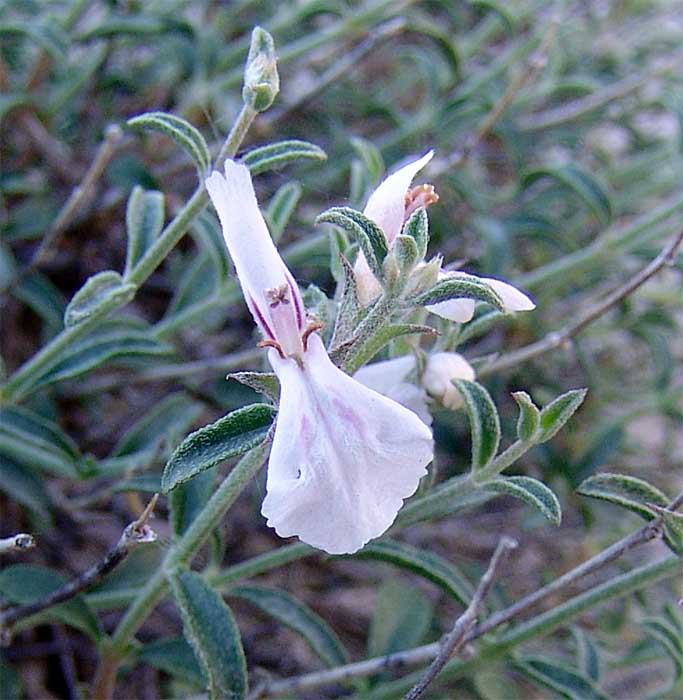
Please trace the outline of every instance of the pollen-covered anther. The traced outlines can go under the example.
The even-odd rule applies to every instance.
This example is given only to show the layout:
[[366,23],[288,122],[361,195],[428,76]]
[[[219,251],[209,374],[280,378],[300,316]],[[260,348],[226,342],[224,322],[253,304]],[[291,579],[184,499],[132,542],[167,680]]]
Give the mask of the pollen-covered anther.
[[423,184],[409,190],[405,196],[405,205],[404,222],[408,219],[413,212],[420,208],[425,208],[439,201],[439,196],[436,192],[434,186],[430,184]]
[[289,295],[289,288],[287,284],[283,284],[278,287],[265,290],[265,294],[271,308],[276,308],[280,303],[285,304],[290,304]]
[[312,320],[307,326],[302,335],[302,342],[304,351],[308,351],[308,339],[310,335],[320,329],[324,328],[324,324],[316,320]]

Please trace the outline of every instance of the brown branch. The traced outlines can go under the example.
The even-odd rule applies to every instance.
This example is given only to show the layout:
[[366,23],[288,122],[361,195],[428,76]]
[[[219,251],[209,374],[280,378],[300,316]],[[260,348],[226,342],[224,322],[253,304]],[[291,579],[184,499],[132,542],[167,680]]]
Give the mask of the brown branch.
[[468,634],[475,625],[480,609],[496,578],[500,568],[511,551],[518,546],[517,541],[504,535],[500,540],[492,557],[488,567],[477,588],[466,610],[456,621],[452,629],[440,642],[440,651],[418,683],[406,694],[405,700],[417,700],[424,693],[428,686],[438,675],[453,655],[461,649],[465,642]]
[[504,355],[489,364],[482,367],[477,372],[478,376],[482,377],[505,370],[535,358],[549,351],[560,347],[615,305],[632,293],[645,283],[668,264],[672,263],[678,247],[683,239],[683,230],[671,241],[658,256],[627,282],[587,308],[575,321],[571,322],[558,331],[551,332],[542,339],[527,346]]
[[[437,642],[400,652],[278,681],[268,681],[255,688],[249,699],[256,700],[294,694],[327,685],[348,682],[356,678],[365,677],[385,671],[395,671],[426,663],[435,659],[442,649],[441,644]],[[499,626],[532,609],[543,600],[614,561],[627,552],[660,536],[664,517],[660,515],[636,531],[544,587],[530,594],[511,606],[495,614],[466,632],[464,643],[473,642]],[[667,512],[675,511],[683,505],[683,491],[668,505]]]
[[99,582],[126,558],[131,549],[139,545],[156,541],[157,536],[147,523],[159,495],[155,494],[139,518],[126,526],[118,542],[105,556],[102,560],[54,592],[32,603],[12,607],[0,613],[0,643],[8,643],[12,626],[21,619],[37,614],[53,606],[70,599]]

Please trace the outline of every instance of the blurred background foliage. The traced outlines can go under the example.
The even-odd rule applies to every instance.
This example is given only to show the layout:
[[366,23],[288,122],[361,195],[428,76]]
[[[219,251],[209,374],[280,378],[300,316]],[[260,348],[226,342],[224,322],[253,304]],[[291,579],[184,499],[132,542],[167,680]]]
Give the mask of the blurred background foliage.
[[[590,502],[574,493],[582,479],[604,470],[645,478],[672,497],[682,488],[681,264],[676,263],[560,349],[503,371],[486,373],[499,354],[553,333],[652,259],[682,226],[683,2],[651,0],[540,2],[370,0],[73,2],[4,0],[0,5],[0,286],[3,290],[1,360],[7,378],[61,330],[67,302],[92,274],[125,266],[127,201],[134,187],[164,192],[166,219],[178,210],[197,182],[189,158],[165,136],[107,129],[147,110],[166,110],[193,122],[216,151],[240,108],[243,67],[252,26],[262,24],[275,38],[282,91],[273,108],[257,118],[242,149],[286,138],[303,138],[325,149],[328,159],[265,173],[255,181],[274,233],[298,280],[333,294],[328,233],[312,226],[317,213],[337,203],[360,207],[387,167],[434,147],[437,156],[424,173],[442,198],[431,210],[431,249],[477,273],[513,281],[535,298],[537,311],[502,322],[483,338],[472,338],[459,348],[478,367],[502,414],[504,435],[513,436],[516,411],[509,392],[525,389],[542,405],[568,388],[587,386],[590,394],[581,410],[554,440],[530,451],[514,469],[543,479],[560,494],[566,516],[559,531],[505,498],[455,518],[410,528],[404,540],[434,550],[476,575],[502,531],[515,533],[523,543],[497,603],[516,599],[634,528],[638,520],[613,505]],[[0,527],[3,535],[26,529],[36,533],[41,546],[27,560],[70,576],[98,558],[158,484],[163,462],[188,431],[254,399],[255,393],[224,377],[227,371],[262,367],[252,327],[222,249],[214,218],[201,215],[129,306],[64,352],[0,409]],[[382,564],[315,558],[269,574],[268,583],[282,587],[318,611],[340,635],[353,658],[371,656],[436,639],[456,609],[446,596],[408,577],[393,581]],[[610,697],[641,697],[665,686],[671,674],[664,644],[640,626],[644,617],[660,615],[671,595],[665,587],[590,613],[574,631],[536,648],[571,666],[600,648],[603,687]],[[130,560],[67,619],[82,632],[63,632],[53,623],[22,632],[4,657],[21,675],[27,697],[72,697],[91,676],[95,653],[86,642],[97,609],[107,630],[153,564],[150,552]],[[128,697],[166,697],[198,687],[196,662],[179,643],[176,612],[145,627],[142,672],[125,680]],[[249,664],[286,676],[316,668],[317,661],[298,636],[235,601]],[[478,669],[453,686],[462,698],[571,697],[541,661],[517,660],[503,692],[495,668]],[[216,569],[278,546],[258,514],[256,488],[240,504],[203,559]],[[443,411],[435,421],[440,476],[462,472],[470,457],[466,417]],[[71,211],[63,209],[99,153],[103,168]],[[356,688],[359,697],[401,697],[369,694],[385,680],[378,677]],[[19,677],[2,661],[5,688],[18,688]]]

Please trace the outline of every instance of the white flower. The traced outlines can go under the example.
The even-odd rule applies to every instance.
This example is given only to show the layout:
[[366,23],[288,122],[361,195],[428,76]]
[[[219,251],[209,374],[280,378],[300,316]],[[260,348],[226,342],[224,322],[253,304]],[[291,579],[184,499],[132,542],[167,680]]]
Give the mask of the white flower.
[[428,393],[439,400],[444,406],[453,410],[460,408],[463,404],[462,398],[457,388],[453,385],[452,380],[457,379],[465,379],[473,382],[475,378],[475,371],[462,355],[452,352],[439,352],[428,356],[425,370],[422,376],[422,383]]
[[365,386],[399,403],[414,412],[426,425],[431,426],[432,418],[427,406],[427,394],[423,388],[407,380],[408,376],[416,369],[416,360],[414,355],[404,355],[393,359],[376,362],[362,367],[354,374],[354,378]]
[[455,410],[463,405],[462,399],[457,389],[451,382],[455,379],[475,380],[475,371],[462,355],[452,352],[438,352],[427,357],[425,369],[421,378],[421,387],[409,382],[407,378],[417,365],[414,355],[407,355],[366,365],[355,373],[354,378],[370,388],[397,401],[417,414],[426,425],[431,425],[432,419],[428,409],[427,394],[441,402],[445,407]]
[[269,462],[262,513],[281,537],[298,536],[302,541],[334,554],[353,553],[391,526],[405,498],[413,495],[433,456],[431,431],[414,413],[352,379],[332,363],[317,332],[318,324],[307,324],[300,291],[276,250],[259,209],[247,167],[227,160],[224,176],[214,171],[205,183],[220,219],[227,247],[233,260],[250,311],[265,337],[264,345],[271,346],[267,357],[281,383],[280,407]]
[[[527,311],[535,308],[534,302],[520,290],[508,283],[494,278],[480,277],[481,281],[489,285],[500,297],[506,312]],[[451,299],[424,307],[429,311],[448,320],[460,323],[468,322],[473,317],[475,308],[475,301],[471,299]],[[457,271],[440,271],[439,279],[461,276],[467,274]],[[474,276],[467,273],[468,278]]]
[[[438,198],[431,187],[418,188],[413,197],[409,197],[409,189],[414,176],[433,158],[433,151],[429,151],[418,160],[412,161],[387,177],[370,196],[363,213],[384,232],[390,250],[405,221],[415,209],[433,202]],[[360,250],[354,268],[358,298],[363,307],[369,304],[382,292],[382,287],[370,269],[364,254]]]

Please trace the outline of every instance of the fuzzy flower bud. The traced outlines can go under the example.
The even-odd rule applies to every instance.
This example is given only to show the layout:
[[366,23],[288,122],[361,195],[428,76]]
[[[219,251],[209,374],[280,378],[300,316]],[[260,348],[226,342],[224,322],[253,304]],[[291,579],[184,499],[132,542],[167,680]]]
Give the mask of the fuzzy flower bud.
[[462,398],[457,388],[453,385],[452,380],[459,379],[474,381],[475,377],[474,370],[464,357],[457,353],[449,352],[440,352],[429,356],[422,378],[422,384],[429,394],[440,401],[445,407],[454,410],[460,408],[463,404]]
[[244,102],[258,112],[266,111],[272,104],[279,91],[279,79],[274,44],[272,37],[267,31],[257,26],[252,33],[251,43],[245,70],[244,84],[242,94]]

